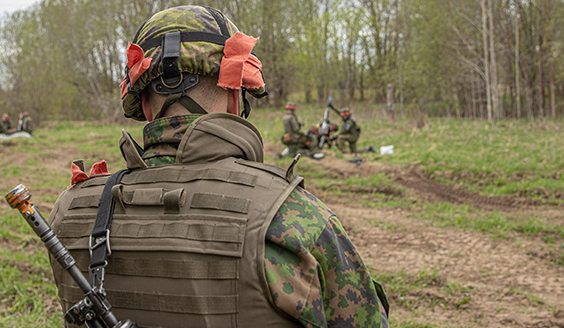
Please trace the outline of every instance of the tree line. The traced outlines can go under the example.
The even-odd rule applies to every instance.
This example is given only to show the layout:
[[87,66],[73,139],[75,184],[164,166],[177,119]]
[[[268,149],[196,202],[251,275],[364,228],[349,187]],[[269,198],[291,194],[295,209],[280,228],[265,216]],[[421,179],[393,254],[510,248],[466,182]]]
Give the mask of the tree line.
[[[564,21],[564,2],[560,0],[392,0],[210,0],[191,3],[215,7],[224,12],[246,34],[261,37],[254,50],[262,62],[270,96],[254,104],[260,106],[281,106],[290,98],[309,103],[322,103],[332,94],[343,107],[359,103],[379,104],[386,102],[386,85],[393,84],[396,113],[420,118],[424,115],[491,119],[553,117],[564,112],[564,70],[562,66],[564,39],[561,25]],[[118,83],[123,79],[126,47],[139,26],[154,12],[186,2],[169,0],[43,0],[35,5],[2,18],[0,29],[0,46],[4,54],[0,58],[0,105],[5,112],[17,113],[25,110],[40,120],[52,117],[67,117],[73,119],[102,118],[115,121],[121,117]]]

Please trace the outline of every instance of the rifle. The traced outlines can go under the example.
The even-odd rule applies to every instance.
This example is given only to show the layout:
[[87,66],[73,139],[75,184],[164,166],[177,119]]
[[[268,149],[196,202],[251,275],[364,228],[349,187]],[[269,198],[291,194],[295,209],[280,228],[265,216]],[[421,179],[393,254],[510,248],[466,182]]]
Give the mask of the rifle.
[[31,194],[24,185],[20,184],[9,192],[5,197],[9,205],[13,208],[18,209],[36,234],[40,237],[48,250],[54,257],[64,270],[68,272],[79,287],[84,292],[85,298],[77,303],[66,312],[65,317],[67,322],[80,326],[84,324],[89,328],[138,328],[137,324],[129,319],[122,321],[118,321],[114,314],[110,311],[111,305],[107,300],[105,290],[101,287],[92,287],[76,265],[76,262],[64,245],[59,240],[49,225],[30,200]]

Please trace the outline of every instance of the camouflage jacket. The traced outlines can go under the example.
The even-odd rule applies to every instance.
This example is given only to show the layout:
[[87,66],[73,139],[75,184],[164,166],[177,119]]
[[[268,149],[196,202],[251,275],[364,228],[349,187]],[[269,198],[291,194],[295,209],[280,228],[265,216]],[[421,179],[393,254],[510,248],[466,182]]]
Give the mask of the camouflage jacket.
[[284,133],[289,133],[292,135],[301,133],[300,130],[300,124],[296,115],[292,113],[287,113],[283,116],[282,120],[284,128]]
[[31,117],[29,116],[25,116],[22,121],[22,125],[21,130],[29,133],[32,134],[33,130],[33,121]]
[[[278,308],[301,323],[305,327],[388,327],[387,310],[387,300],[380,284],[372,280],[368,269],[333,212],[323,203],[304,189],[297,187],[281,206],[272,221],[266,234],[265,265],[266,277],[275,303]],[[190,114],[159,119],[147,124],[144,128],[144,150],[143,157],[148,166],[156,166],[174,163],[179,143],[186,129],[199,116]]]
[[358,138],[360,133],[360,129],[356,123],[352,118],[347,118],[349,119],[343,120],[340,132],[340,135],[345,135],[353,137]]
[[8,120],[1,120],[0,118],[0,133],[5,133],[9,131],[10,128],[11,130],[11,122]]

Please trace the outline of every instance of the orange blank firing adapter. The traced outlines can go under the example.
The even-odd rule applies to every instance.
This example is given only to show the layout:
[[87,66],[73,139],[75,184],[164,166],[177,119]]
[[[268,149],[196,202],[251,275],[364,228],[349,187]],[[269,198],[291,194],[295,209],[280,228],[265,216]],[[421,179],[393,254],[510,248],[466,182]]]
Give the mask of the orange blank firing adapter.
[[20,184],[8,193],[5,197],[8,203],[11,207],[15,209],[17,208],[24,217],[27,218],[35,213],[35,211],[32,205],[33,205],[29,200],[31,197],[31,195],[27,188],[22,184]]

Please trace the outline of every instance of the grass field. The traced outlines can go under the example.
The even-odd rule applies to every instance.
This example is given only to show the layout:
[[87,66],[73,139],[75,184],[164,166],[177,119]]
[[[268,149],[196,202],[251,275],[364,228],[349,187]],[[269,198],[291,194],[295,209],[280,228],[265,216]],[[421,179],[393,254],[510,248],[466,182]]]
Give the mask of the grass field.
[[[297,173],[306,177],[306,186],[333,208],[341,209],[343,224],[373,269],[373,275],[383,282],[395,312],[390,321],[393,327],[471,327],[488,326],[486,318],[493,317],[477,303],[476,287],[469,287],[464,278],[450,273],[444,263],[422,260],[421,266],[396,264],[384,270],[375,264],[378,257],[372,253],[373,245],[387,236],[408,237],[412,229],[425,230],[443,235],[472,234],[517,247],[528,245],[525,252],[543,254],[542,262],[560,275],[564,267],[564,228],[560,211],[564,196],[564,183],[561,177],[564,167],[564,147],[560,136],[564,123],[561,119],[547,121],[507,120],[494,122],[447,119],[427,119],[425,127],[415,130],[411,121],[398,119],[394,125],[388,125],[376,109],[365,108],[355,111],[355,118],[363,129],[358,147],[395,145],[394,155],[363,154],[364,162],[359,168],[347,162],[350,157],[331,149],[326,158],[318,162],[306,159],[299,162]],[[125,167],[117,144],[123,127],[85,122],[52,122],[37,130],[33,139],[0,140],[0,193],[4,195],[19,183],[26,185],[40,211],[47,217],[59,193],[70,184],[70,164],[73,159],[83,158],[88,169],[93,162],[105,159],[112,173]],[[63,327],[46,252],[41,243],[17,212],[2,201],[0,208],[0,327]],[[291,163],[289,157],[274,161],[274,153],[284,148],[278,141],[282,133],[281,110],[254,109],[250,121],[257,125],[267,146],[267,161],[285,167]],[[477,202],[451,201],[414,192],[404,172],[413,172],[426,183],[432,183],[477,197]],[[513,284],[510,290],[502,293],[522,296],[532,304],[527,306],[546,313],[557,313],[564,308],[538,293]],[[321,120],[324,108],[303,106],[296,112],[306,127]],[[479,201],[492,198],[523,204],[534,203],[535,208],[522,207],[512,210],[501,202],[492,209],[480,206]],[[133,125],[125,128],[142,144],[142,125]],[[456,320],[432,319],[438,313],[457,313]],[[468,256],[464,251],[452,252],[453,261]],[[424,291],[432,290],[441,297],[421,296]]]
[[[432,176],[440,180],[464,184],[466,188],[486,194],[517,194],[555,200],[563,198],[562,192],[564,184],[560,177],[564,170],[564,147],[561,136],[564,124],[561,119],[531,122],[526,119],[518,120],[506,120],[490,122],[480,120],[428,119],[425,128],[415,129],[412,122],[405,120],[399,120],[393,125],[388,125],[386,120],[379,116],[375,116],[368,108],[353,113],[362,130],[362,136],[359,142],[359,149],[371,145],[378,147],[388,145],[395,145],[394,156],[368,155],[384,164],[419,165]],[[283,130],[281,120],[283,113],[279,110],[256,110],[250,120],[258,126],[266,140],[276,144]],[[297,111],[298,118],[305,123],[306,129],[311,124],[321,121],[324,108],[306,107]],[[339,124],[340,119],[333,112],[329,118]]]

